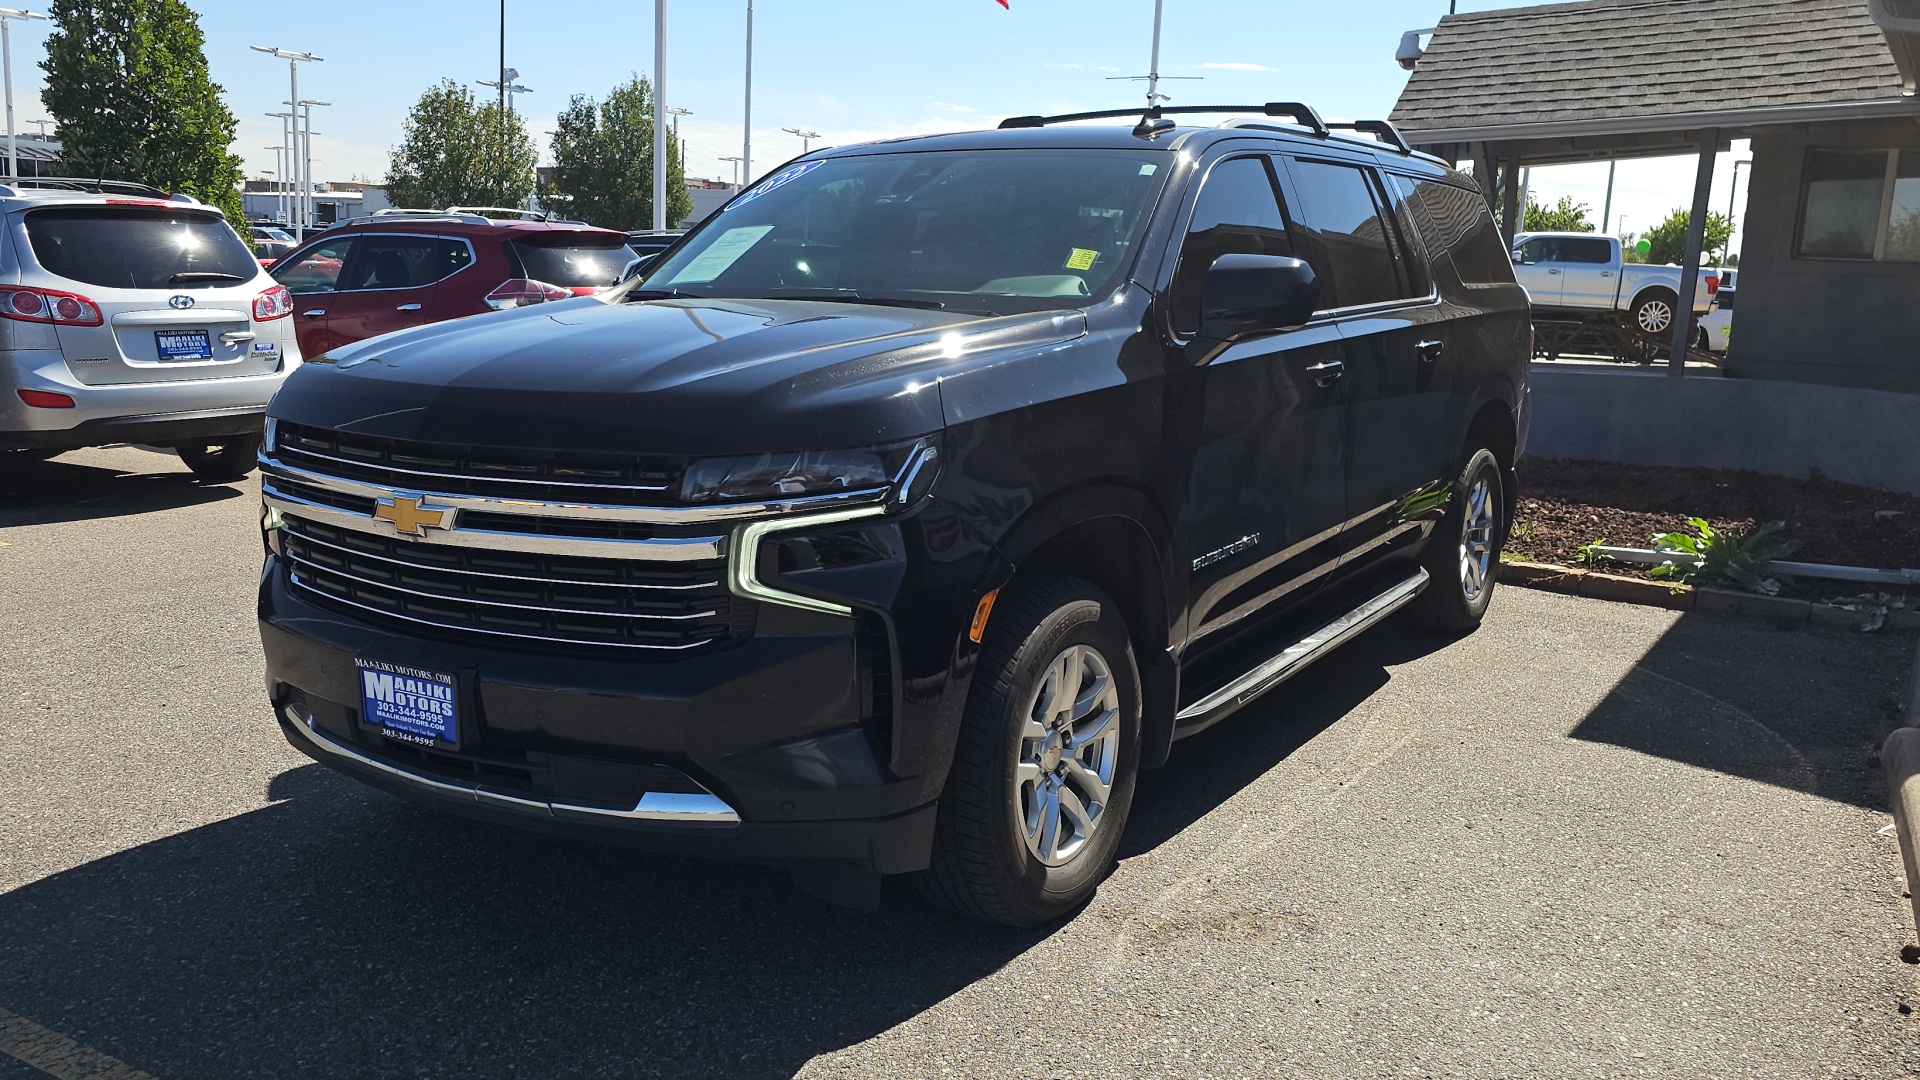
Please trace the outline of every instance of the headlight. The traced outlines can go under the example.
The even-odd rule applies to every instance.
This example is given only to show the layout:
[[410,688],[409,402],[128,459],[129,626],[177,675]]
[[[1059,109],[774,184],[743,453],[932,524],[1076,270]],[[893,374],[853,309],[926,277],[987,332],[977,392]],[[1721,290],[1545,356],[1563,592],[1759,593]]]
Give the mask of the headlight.
[[683,480],[682,497],[688,504],[725,500],[770,500],[883,488],[892,483],[917,444],[910,444],[873,450],[820,451],[776,453],[695,461],[688,469]]
[[265,419],[264,426],[262,448],[265,453],[272,454],[276,448],[277,424],[277,419],[270,416]]

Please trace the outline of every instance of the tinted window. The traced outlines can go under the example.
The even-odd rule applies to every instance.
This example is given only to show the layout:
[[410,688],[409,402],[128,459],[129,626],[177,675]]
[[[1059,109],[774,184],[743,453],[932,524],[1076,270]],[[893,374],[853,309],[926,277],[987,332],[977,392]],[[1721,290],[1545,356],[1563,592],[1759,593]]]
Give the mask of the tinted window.
[[849,294],[862,300],[936,304],[952,310],[1010,313],[1082,306],[1116,286],[1132,262],[1135,245],[1174,160],[1164,151],[1143,148],[1116,152],[1033,150],[883,153],[800,161],[764,179],[707,221],[674,252],[648,268],[642,298],[668,288],[682,295],[834,299]]
[[[1348,307],[1401,299],[1402,291],[1385,222],[1381,217],[1371,183],[1362,168],[1311,161],[1295,162],[1301,205],[1295,209],[1297,219],[1315,234],[1319,248],[1316,270],[1329,297],[1322,302],[1327,307]],[[1316,261],[1316,253],[1309,251],[1309,262]]]
[[1537,237],[1525,241],[1516,248],[1518,255],[1515,261],[1521,265],[1532,265],[1544,263],[1557,263],[1562,261],[1561,250],[1561,239],[1554,237]]
[[1289,256],[1293,254],[1268,162],[1263,157],[1232,158],[1216,165],[1207,176],[1197,200],[1170,299],[1175,330],[1183,334],[1198,330],[1201,290],[1206,270],[1224,254],[1256,254]]
[[361,237],[358,259],[353,263],[345,280],[336,287],[343,290],[419,288],[431,284],[467,265],[472,260],[467,245],[459,240],[421,236],[368,234]]
[[1562,238],[1560,242],[1561,261],[1576,264],[1602,265],[1611,263],[1613,259],[1611,242],[1604,239]]
[[321,243],[298,258],[277,261],[271,272],[276,281],[295,293],[331,292],[338,288],[341,275],[356,243],[355,237],[344,237]]
[[1510,258],[1483,197],[1477,192],[1455,187],[1438,180],[1398,176],[1398,183],[1412,190],[1406,201],[1434,265],[1450,264],[1463,283],[1514,283]]
[[254,279],[262,270],[249,248],[222,218],[167,210],[93,206],[35,210],[26,215],[26,228],[36,262],[50,273],[100,287],[150,289],[229,285]]
[[524,235],[506,243],[523,268],[525,277],[563,288],[605,288],[617,283],[626,267],[638,257],[620,235],[561,233]]

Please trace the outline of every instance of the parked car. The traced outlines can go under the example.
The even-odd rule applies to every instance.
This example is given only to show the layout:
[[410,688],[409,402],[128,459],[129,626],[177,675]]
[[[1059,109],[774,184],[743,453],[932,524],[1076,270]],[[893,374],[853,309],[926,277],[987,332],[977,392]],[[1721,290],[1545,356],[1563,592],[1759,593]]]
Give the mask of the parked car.
[[1700,319],[1697,331],[1697,347],[1714,352],[1726,352],[1730,342],[1732,315],[1736,297],[1736,288],[1723,284],[1716,294],[1714,307]]
[[819,150],[763,180],[619,291],[391,335],[316,359],[275,400],[263,485],[267,552],[258,606],[272,706],[292,746],[365,782],[459,814],[558,832],[788,866],[804,886],[848,904],[876,903],[882,874],[913,873],[938,901],[975,918],[1031,926],[1084,902],[1115,859],[1140,769],[1163,764],[1176,740],[1210,728],[1400,607],[1450,634],[1473,630],[1488,609],[1527,432],[1529,309],[1474,181],[1370,124],[1386,143],[1336,135],[1305,106],[1255,106],[1267,123],[1185,128],[1159,116],[1111,128],[1020,117],[996,130]]
[[631,231],[627,233],[628,245],[640,256],[643,266],[655,257],[669,248],[687,234],[685,230],[654,231]]
[[[1597,312],[1615,313],[1630,328],[1652,338],[1671,333],[1680,295],[1681,268],[1625,263],[1619,238],[1585,233],[1519,233],[1512,242],[1516,278],[1526,288],[1535,311],[1544,317],[1591,315]],[[1693,311],[1700,315],[1708,311],[1719,280],[1711,271],[1703,268],[1693,290]]]
[[0,448],[7,458],[46,457],[71,449],[125,442],[172,448],[201,480],[228,482],[252,471],[268,402],[302,359],[291,325],[289,293],[269,276],[218,210],[183,196],[75,179],[57,187],[0,186],[0,210],[8,240],[0,248],[0,371]]
[[466,213],[405,214],[360,217],[324,232],[273,264],[272,273],[295,297],[295,325],[305,354],[311,356],[369,337],[422,324],[586,294],[614,285],[637,258],[620,232],[573,225],[491,218]]

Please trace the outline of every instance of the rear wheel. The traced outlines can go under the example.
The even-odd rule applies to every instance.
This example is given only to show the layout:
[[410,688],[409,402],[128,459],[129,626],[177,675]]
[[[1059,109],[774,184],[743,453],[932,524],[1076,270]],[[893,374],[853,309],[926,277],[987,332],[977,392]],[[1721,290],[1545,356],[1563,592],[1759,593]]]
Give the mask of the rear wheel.
[[1425,625],[1452,633],[1464,633],[1478,627],[1488,607],[1497,575],[1500,549],[1505,537],[1506,502],[1502,467],[1486,447],[1475,446],[1456,482],[1446,515],[1429,542],[1422,562],[1429,575],[1429,583],[1416,602],[1416,612]]
[[1086,581],[1049,575],[1018,586],[1001,600],[977,667],[952,769],[940,804],[931,866],[919,876],[924,893],[960,915],[1012,926],[1034,926],[1065,915],[1087,900],[1112,864],[1134,791],[1139,752],[1141,692],[1127,629],[1111,599]]
[[1663,291],[1653,291],[1643,296],[1636,302],[1632,312],[1632,319],[1635,329],[1644,336],[1658,338],[1671,333],[1675,317],[1676,297]]
[[231,436],[224,441],[177,447],[177,453],[199,480],[205,483],[229,483],[241,480],[255,468],[262,438],[259,434]]

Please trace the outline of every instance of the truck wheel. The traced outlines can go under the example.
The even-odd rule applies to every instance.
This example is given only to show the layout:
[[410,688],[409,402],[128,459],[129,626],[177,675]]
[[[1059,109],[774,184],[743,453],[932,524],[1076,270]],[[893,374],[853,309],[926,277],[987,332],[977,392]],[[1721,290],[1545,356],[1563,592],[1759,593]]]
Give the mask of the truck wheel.
[[927,896],[962,916],[1012,926],[1035,926],[1068,914],[1088,899],[1113,863],[1134,791],[1139,756],[1141,689],[1127,628],[1111,598],[1082,580],[1050,574],[1014,587],[1000,600],[978,662],[951,771],[939,806],[931,864],[918,881]]
[[1497,577],[1500,550],[1506,534],[1503,469],[1489,449],[1475,445],[1454,488],[1447,512],[1429,542],[1422,563],[1430,575],[1428,584],[1413,606],[1422,624],[1457,635],[1477,629],[1488,607]]
[[1633,325],[1641,334],[1657,337],[1671,332],[1675,315],[1676,297],[1662,290],[1655,290],[1644,295],[1636,302],[1632,312]]
[[214,484],[230,483],[241,480],[257,466],[256,457],[262,442],[262,435],[255,434],[230,437],[224,442],[176,447],[178,454],[200,482]]

